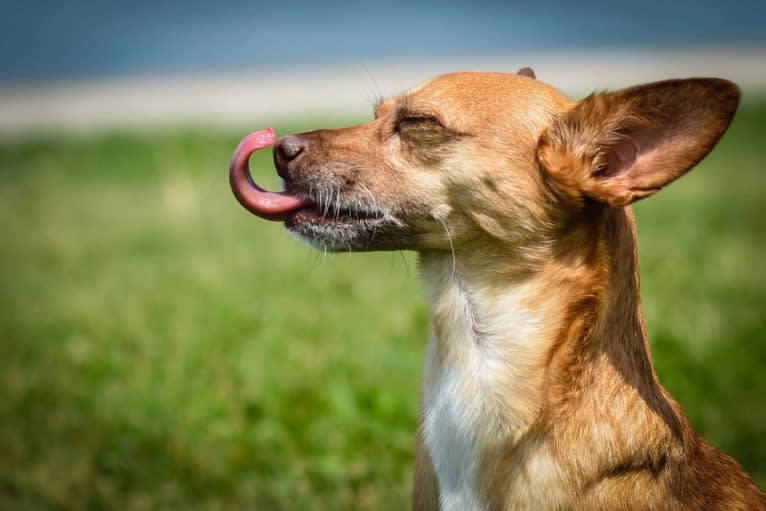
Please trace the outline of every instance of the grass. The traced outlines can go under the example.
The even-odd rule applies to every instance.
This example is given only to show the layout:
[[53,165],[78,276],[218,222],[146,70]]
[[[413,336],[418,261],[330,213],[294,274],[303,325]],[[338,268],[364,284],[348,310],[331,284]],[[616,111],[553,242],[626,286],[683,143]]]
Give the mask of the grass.
[[[178,130],[158,133],[106,134],[78,141],[55,137],[0,147],[0,477],[0,509],[152,509],[165,508],[291,510],[400,509],[408,506],[420,367],[429,327],[413,255],[394,253],[323,256],[292,240],[279,225],[257,221],[236,204],[228,188],[225,167],[243,131]],[[719,148],[690,175],[636,208],[640,231],[643,295],[656,366],[661,378],[705,436],[738,459],[762,485],[766,482],[766,273],[764,269],[766,104],[743,109]],[[261,177],[272,172],[268,153],[256,154],[254,166]],[[311,126],[281,126],[280,133]]]

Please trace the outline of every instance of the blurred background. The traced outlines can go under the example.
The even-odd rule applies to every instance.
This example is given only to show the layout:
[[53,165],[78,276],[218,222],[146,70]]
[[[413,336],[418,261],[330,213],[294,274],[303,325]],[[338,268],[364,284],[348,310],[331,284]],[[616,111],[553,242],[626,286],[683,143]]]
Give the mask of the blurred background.
[[[643,299],[657,372],[702,434],[739,460],[761,485],[766,484],[766,240],[766,2],[646,1],[622,5],[598,0],[578,2],[351,2],[168,1],[74,2],[0,2],[0,346],[0,509],[400,509],[408,507],[420,369],[430,322],[420,293],[415,256],[408,253],[321,255],[290,238],[279,225],[257,221],[236,204],[227,185],[228,160],[239,139],[249,131],[273,125],[279,134],[368,120],[373,102],[441,72],[457,70],[512,71],[528,65],[544,80],[576,97],[601,89],[666,78],[707,75],[728,78],[742,85],[745,98],[733,125],[716,150],[683,180],[635,208],[639,224]],[[261,151],[251,162],[259,182],[278,187],[268,151]]]

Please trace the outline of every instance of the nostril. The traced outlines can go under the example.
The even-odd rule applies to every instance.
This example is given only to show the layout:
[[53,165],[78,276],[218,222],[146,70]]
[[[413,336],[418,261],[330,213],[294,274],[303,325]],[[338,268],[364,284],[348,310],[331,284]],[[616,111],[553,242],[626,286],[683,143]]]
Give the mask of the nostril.
[[288,163],[298,157],[305,149],[305,145],[299,137],[295,136],[285,136],[280,141],[278,145],[275,149],[278,154],[278,157],[283,160],[284,163]]

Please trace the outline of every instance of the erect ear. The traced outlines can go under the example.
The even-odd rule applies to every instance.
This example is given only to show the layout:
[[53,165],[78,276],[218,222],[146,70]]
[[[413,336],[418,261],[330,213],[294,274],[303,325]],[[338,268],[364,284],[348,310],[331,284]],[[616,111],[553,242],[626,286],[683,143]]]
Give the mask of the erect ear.
[[623,206],[650,195],[687,172],[711,150],[729,126],[739,102],[740,90],[735,84],[721,79],[695,78],[682,80],[671,80],[641,85],[615,92],[591,95],[566,112],[560,115],[540,138],[537,156],[547,180],[560,194],[579,203],[586,197],[615,206]]
[[535,73],[532,68],[528,67],[522,67],[517,73],[517,75],[528,77],[533,79],[537,78],[536,77]]

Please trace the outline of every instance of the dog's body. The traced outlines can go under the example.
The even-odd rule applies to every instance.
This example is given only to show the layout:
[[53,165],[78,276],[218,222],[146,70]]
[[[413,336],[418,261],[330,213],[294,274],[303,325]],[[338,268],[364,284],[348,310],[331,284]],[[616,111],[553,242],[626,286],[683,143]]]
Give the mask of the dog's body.
[[289,215],[286,227],[314,245],[331,250],[417,249],[434,327],[424,370],[421,423],[418,434],[413,502],[414,510],[704,510],[766,509],[766,496],[734,461],[694,433],[680,408],[658,382],[652,367],[640,305],[635,229],[629,203],[652,193],[689,170],[713,147],[730,123],[740,97],[736,86],[723,80],[701,79],[662,82],[590,97],[578,103],[524,71],[524,76],[494,73],[460,73],[438,77],[397,98],[379,103],[373,123],[339,130],[324,130],[283,138],[273,153],[288,192],[306,198],[308,206]]
[[[589,261],[557,261],[531,276],[509,275],[502,259],[458,260],[453,274],[451,258],[432,255],[422,257],[423,275],[429,291],[435,334],[431,341],[426,364],[414,505],[415,510],[546,509],[619,510],[766,509],[765,497],[734,461],[708,444],[691,429],[679,406],[657,382],[651,367],[637,294],[638,282],[633,221],[628,209],[604,211],[596,237],[602,245],[601,254]],[[599,294],[613,290],[598,310]],[[603,264],[611,253],[612,265]]]

